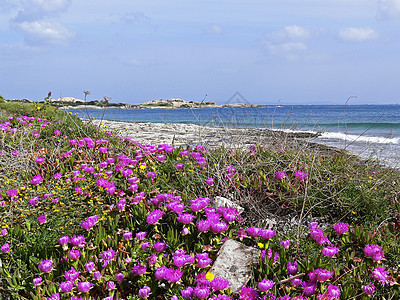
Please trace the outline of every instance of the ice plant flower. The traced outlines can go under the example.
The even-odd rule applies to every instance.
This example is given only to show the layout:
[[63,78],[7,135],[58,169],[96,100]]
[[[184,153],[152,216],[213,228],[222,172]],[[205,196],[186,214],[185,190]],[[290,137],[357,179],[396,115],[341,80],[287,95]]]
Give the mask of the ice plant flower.
[[329,246],[322,249],[322,254],[326,257],[332,257],[338,253],[339,251],[340,250],[336,247],[332,246]]
[[225,222],[221,221],[217,221],[219,222],[214,222],[211,226],[211,228],[214,234],[221,233],[225,231],[226,229],[227,231],[228,226]]
[[83,293],[87,293],[90,290],[93,285],[93,284],[87,281],[83,282],[79,282],[78,285],[78,290]]
[[178,216],[177,220],[181,223],[186,225],[191,223],[196,217],[193,214],[189,213],[182,213]]
[[212,178],[208,178],[206,179],[206,183],[208,186],[212,186],[214,183],[214,179]]
[[85,238],[81,235],[77,236],[75,235],[71,237],[70,241],[72,245],[79,248],[83,248],[86,244]]
[[165,212],[158,209],[151,211],[149,215],[148,215],[146,219],[148,224],[154,225],[155,224],[160,220],[165,213]]
[[375,289],[375,287],[373,283],[368,284],[370,285],[362,286],[363,293],[366,295],[372,295],[374,293]]
[[276,179],[280,180],[284,179],[287,175],[284,171],[279,171],[281,172],[276,172],[275,177]]
[[258,237],[260,235],[261,229],[262,228],[254,227],[249,227],[248,229],[247,227],[247,232],[249,236],[254,237]]
[[291,241],[289,240],[284,240],[280,242],[281,246],[285,249],[289,249]]
[[164,251],[167,247],[167,244],[163,242],[156,242],[153,246],[153,247],[156,252],[160,252]]
[[36,175],[32,177],[30,183],[33,185],[38,185],[43,182],[43,179],[41,175]]
[[229,287],[230,284],[228,280],[222,278],[216,277],[211,281],[211,287],[216,291],[223,290]]
[[136,234],[136,239],[141,240],[142,240],[146,237],[147,233],[147,232],[142,231],[137,233]]
[[262,229],[260,233],[260,237],[263,239],[270,239],[277,234],[276,233],[274,230],[270,229]]
[[75,260],[79,258],[81,254],[81,252],[79,250],[73,249],[68,252],[68,256],[70,259]]
[[329,299],[339,299],[341,292],[340,293],[340,288],[337,286],[330,284],[328,287],[326,294],[327,293],[331,298]]
[[334,225],[333,226],[333,227],[337,235],[340,235],[345,233],[348,232],[349,228],[349,224],[347,223],[338,223]]
[[46,160],[44,158],[38,158],[37,157],[36,162],[39,166],[41,164]]
[[108,281],[106,285],[106,286],[108,290],[112,290],[116,288],[116,286],[114,282],[112,281]]
[[240,289],[239,299],[242,300],[255,300],[258,296],[258,292],[251,287],[249,287],[243,286],[241,290]]
[[388,271],[383,267],[377,267],[372,271],[372,275],[375,280],[380,282],[383,286],[384,285],[388,283],[388,274],[387,276]]
[[194,296],[198,299],[207,299],[210,293],[210,288],[207,286],[196,286],[193,292]]
[[296,171],[294,176],[295,176],[296,179],[300,181],[305,181],[303,180],[307,177],[307,173],[302,171]]
[[86,230],[90,230],[98,221],[99,217],[98,215],[94,215],[89,217],[81,223],[82,228]]
[[371,245],[369,244],[365,246],[364,251],[365,255],[371,257],[373,261],[379,261],[383,259],[384,257],[384,252],[382,251],[380,246],[376,245]]
[[147,286],[145,286],[140,289],[139,290],[138,294],[139,298],[144,299],[148,298],[149,294],[150,294],[151,288]]
[[39,286],[42,282],[42,277],[38,276],[40,277],[37,277],[33,279],[33,286],[35,287]]
[[89,261],[85,264],[85,268],[87,272],[92,272],[95,268],[95,263],[93,261]]
[[189,287],[185,289],[181,289],[181,294],[184,299],[192,299],[192,297],[194,290],[192,287]]
[[68,281],[74,282],[79,277],[80,273],[80,272],[73,267],[71,267],[71,269],[64,272],[64,278]]
[[331,271],[327,270],[318,270],[317,268],[318,271],[316,275],[316,279],[321,282],[323,282],[327,280],[333,276],[333,273]]
[[116,276],[116,281],[120,283],[124,280],[125,276],[124,277],[123,273],[117,273]]
[[68,293],[72,290],[73,286],[73,282],[69,281],[64,281],[66,282],[61,282],[60,284],[60,288],[63,293]]
[[258,283],[258,287],[260,291],[265,292],[266,292],[272,288],[274,284],[275,283],[271,280],[263,279],[262,281]]
[[7,243],[3,244],[1,247],[1,251],[4,253],[8,253],[10,250],[10,245]]
[[44,215],[40,215],[37,217],[37,221],[41,224],[45,223],[47,220],[46,221],[46,216]]
[[45,273],[47,273],[51,272],[51,271],[53,267],[53,263],[51,259],[47,259],[49,260],[42,260],[38,266],[41,271]]
[[298,267],[297,262],[296,260],[293,264],[289,261],[287,265],[287,268],[288,274],[292,275],[296,275],[298,271]]

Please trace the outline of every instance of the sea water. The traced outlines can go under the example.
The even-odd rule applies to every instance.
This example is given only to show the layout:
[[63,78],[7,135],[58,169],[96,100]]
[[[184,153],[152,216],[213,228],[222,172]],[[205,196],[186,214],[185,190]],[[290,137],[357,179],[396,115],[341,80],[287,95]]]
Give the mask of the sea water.
[[221,126],[247,128],[264,128],[287,131],[320,133],[320,137],[311,139],[310,141],[346,149],[353,153],[365,159],[373,159],[395,168],[400,168],[400,105],[289,105],[267,106],[260,107],[232,108],[216,108],[140,109],[91,109],[69,110],[73,113],[78,113],[78,117],[132,122],[177,123],[196,124],[210,126]]

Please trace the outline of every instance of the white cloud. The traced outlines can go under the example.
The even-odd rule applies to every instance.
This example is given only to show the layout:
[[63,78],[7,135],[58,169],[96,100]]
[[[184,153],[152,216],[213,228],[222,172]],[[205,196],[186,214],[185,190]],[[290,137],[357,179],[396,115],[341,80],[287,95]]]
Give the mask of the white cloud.
[[302,52],[306,50],[307,50],[307,46],[302,42],[287,42],[283,43],[277,44],[266,43],[265,45],[268,49],[270,53],[270,54],[275,55],[284,54],[288,54],[296,52]]
[[379,0],[378,10],[380,17],[385,18],[389,18],[400,17],[400,0]]
[[74,33],[61,25],[61,24],[55,22],[37,21],[29,22],[15,23],[14,25],[15,29],[22,33],[26,41],[30,44],[63,44],[65,43],[74,36]]
[[282,41],[292,41],[305,40],[311,38],[311,32],[308,30],[302,27],[295,25],[291,26],[287,26],[283,28],[283,29],[273,33],[271,36],[272,37],[277,40]]
[[347,28],[343,28],[339,30],[339,39],[343,41],[354,42],[361,42],[378,38],[378,34],[375,30],[368,27],[361,27],[357,28],[353,27],[349,27]]
[[214,35],[218,35],[223,33],[224,31],[223,27],[220,26],[216,24],[212,24],[214,25],[210,25],[208,28],[207,27],[204,31],[205,34]]
[[73,0],[20,0],[15,6],[18,10],[18,14],[14,21],[18,22],[29,21],[37,20],[47,16],[52,16],[59,13],[66,11],[71,4]]
[[263,43],[263,45],[270,55],[277,55],[282,56],[288,59],[293,60],[298,59],[300,55],[307,51],[308,47],[305,42],[312,37],[312,33],[306,28],[295,25],[291,26],[287,26],[280,30],[272,33],[267,38]]

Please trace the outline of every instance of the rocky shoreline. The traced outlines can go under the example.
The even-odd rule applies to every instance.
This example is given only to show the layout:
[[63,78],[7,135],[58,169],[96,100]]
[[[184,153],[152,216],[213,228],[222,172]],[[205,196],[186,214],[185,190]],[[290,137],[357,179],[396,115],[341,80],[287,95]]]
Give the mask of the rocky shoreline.
[[283,151],[294,148],[315,151],[328,155],[345,152],[343,150],[307,141],[308,138],[315,138],[320,134],[316,133],[287,132],[260,128],[243,128],[211,127],[192,124],[172,123],[125,122],[120,121],[98,120],[90,120],[84,119],[85,122],[98,126],[104,130],[116,131],[120,136],[127,136],[141,142],[152,144],[161,144],[165,143],[175,146],[185,145],[187,146],[202,145],[211,148],[221,147],[234,148],[241,148],[256,144],[266,147],[276,151]]

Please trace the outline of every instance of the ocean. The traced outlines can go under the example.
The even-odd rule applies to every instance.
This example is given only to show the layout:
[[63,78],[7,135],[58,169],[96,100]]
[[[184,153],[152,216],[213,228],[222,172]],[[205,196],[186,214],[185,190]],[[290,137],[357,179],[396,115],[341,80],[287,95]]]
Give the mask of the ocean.
[[196,124],[210,126],[222,126],[246,128],[264,128],[287,131],[320,133],[320,137],[311,139],[310,141],[345,149],[365,159],[373,159],[391,167],[400,168],[400,105],[285,105],[267,106],[253,108],[198,108],[192,109],[188,108],[170,109],[108,109],[104,110],[98,109],[71,109],[71,113],[78,113],[78,117],[132,122],[177,123]]

